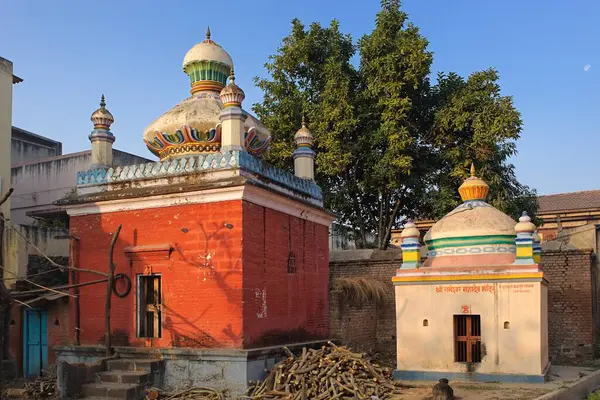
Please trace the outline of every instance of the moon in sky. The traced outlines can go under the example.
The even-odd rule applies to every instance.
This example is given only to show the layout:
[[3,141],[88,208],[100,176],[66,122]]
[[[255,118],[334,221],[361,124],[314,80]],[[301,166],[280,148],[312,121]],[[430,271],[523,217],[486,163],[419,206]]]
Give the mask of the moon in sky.
[[591,68],[592,66],[590,64],[586,64],[583,69],[584,69],[585,72],[588,72]]

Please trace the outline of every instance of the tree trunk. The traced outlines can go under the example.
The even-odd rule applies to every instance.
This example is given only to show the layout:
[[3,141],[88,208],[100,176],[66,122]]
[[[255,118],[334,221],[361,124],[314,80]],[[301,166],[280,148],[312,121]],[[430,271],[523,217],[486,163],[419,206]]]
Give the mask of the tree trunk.
[[356,213],[358,222],[360,235],[361,239],[361,244],[360,248],[366,248],[366,230],[364,222],[364,218],[362,217],[362,213],[363,211],[359,202],[358,199],[357,192],[353,197],[353,201],[355,212]]
[[393,227],[393,225],[397,217],[401,203],[400,199],[398,199],[391,214],[390,216],[389,214],[389,219],[386,226],[385,231],[383,234],[384,237],[383,246],[379,246],[381,250],[385,250],[388,248],[390,240],[391,235],[391,231]]
[[109,251],[109,274],[108,278],[106,295],[105,312],[105,343],[106,357],[112,356],[111,335],[110,324],[110,320],[111,300],[113,287],[114,271],[116,266],[113,261],[114,249],[117,240],[122,227],[122,225],[119,225],[116,230],[111,241]]

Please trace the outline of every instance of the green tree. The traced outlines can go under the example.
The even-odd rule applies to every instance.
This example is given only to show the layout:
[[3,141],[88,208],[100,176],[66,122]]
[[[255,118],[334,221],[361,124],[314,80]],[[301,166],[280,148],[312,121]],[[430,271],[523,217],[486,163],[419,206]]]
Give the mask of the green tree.
[[428,43],[415,26],[407,22],[407,15],[400,10],[399,0],[382,0],[382,10],[377,15],[375,28],[372,33],[361,38],[358,45],[361,57],[360,70],[364,86],[361,102],[367,135],[361,135],[364,163],[361,183],[370,193],[376,193],[378,245],[381,249],[386,247],[392,230],[399,216],[408,212],[417,205],[419,185],[418,181],[423,174],[417,173],[425,166],[420,157],[425,155],[420,138],[422,130],[418,116],[418,106],[414,103],[422,97],[433,56],[427,49]]
[[477,167],[478,173],[490,186],[489,203],[517,219],[523,210],[533,216],[537,211],[537,199],[535,191],[519,183],[515,176],[514,167],[508,160],[517,154],[515,141],[520,137],[522,122],[520,114],[515,108],[511,96],[502,96],[498,81],[499,76],[496,70],[489,69],[474,73],[466,80],[454,73],[438,74],[437,84],[432,88],[430,95],[433,112],[427,142],[431,144],[432,154],[431,161],[435,162],[435,182],[430,189],[435,191],[427,195],[428,203],[421,211],[431,218],[440,218],[461,202],[456,189],[468,175],[469,165],[473,162]]
[[[334,20],[327,28],[313,22],[308,29],[298,19],[292,20],[292,31],[266,65],[269,78],[256,78],[256,84],[264,93],[263,102],[254,105],[254,111],[272,132],[273,140],[267,160],[280,167],[292,169],[292,154],[295,148],[293,138],[304,114],[315,137],[316,165],[316,181],[324,190],[326,206],[339,215],[341,222],[356,226],[359,243],[365,245],[367,233],[376,233],[378,247],[386,249],[392,229],[405,218],[440,218],[460,202],[457,189],[466,176],[472,161],[477,165],[479,175],[490,183],[490,202],[514,217],[524,209],[533,214],[537,211],[535,192],[517,181],[513,167],[508,160],[516,154],[515,140],[519,138],[522,124],[519,112],[515,109],[511,97],[501,96],[497,71],[489,70],[474,73],[466,80],[454,73],[439,74],[435,83],[430,82],[430,68],[433,57],[427,42],[400,7],[399,0],[383,0],[381,10],[377,15],[375,29],[354,45],[351,37],[340,32],[338,22]],[[351,61],[358,50],[361,64],[356,68]]]

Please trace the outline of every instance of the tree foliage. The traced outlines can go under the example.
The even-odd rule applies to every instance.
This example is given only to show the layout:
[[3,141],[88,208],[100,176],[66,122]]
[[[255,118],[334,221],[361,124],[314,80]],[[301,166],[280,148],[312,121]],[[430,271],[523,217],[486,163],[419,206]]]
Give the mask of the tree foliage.
[[[341,33],[336,19],[326,28],[315,22],[307,28],[298,19],[292,20],[292,31],[266,65],[269,78],[255,78],[256,85],[264,92],[263,101],[252,108],[271,131],[274,139],[266,159],[279,167],[291,169],[292,154],[295,148],[293,137],[304,115],[315,138],[317,183],[324,189],[326,206],[340,216],[341,221],[357,228],[357,241],[365,246],[367,234],[376,233],[378,247],[387,248],[392,228],[407,218],[439,218],[459,204],[458,187],[467,176],[470,163],[476,163],[478,174],[490,184],[489,202],[515,218],[523,209],[533,214],[538,210],[535,191],[519,183],[509,159],[517,154],[515,142],[520,136],[522,121],[510,97],[501,95],[498,72],[492,69],[473,73],[466,79],[452,72],[439,74],[432,83],[430,69],[434,56],[428,49],[428,42],[400,8],[399,0],[383,0],[374,30],[355,44],[350,35]],[[358,51],[360,62],[357,67],[351,62]]]

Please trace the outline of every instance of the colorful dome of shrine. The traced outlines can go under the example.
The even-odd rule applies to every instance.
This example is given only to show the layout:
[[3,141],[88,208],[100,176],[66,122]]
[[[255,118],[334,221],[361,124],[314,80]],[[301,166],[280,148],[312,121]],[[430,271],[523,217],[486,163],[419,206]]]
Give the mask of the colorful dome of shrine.
[[[233,62],[228,53],[212,40],[209,28],[206,33],[206,39],[189,50],[184,59],[183,66],[184,71],[190,78],[192,96],[184,100],[152,122],[144,131],[144,141],[150,151],[162,160],[190,155],[219,152],[221,145],[221,125],[219,117],[224,106],[222,98],[226,100],[231,97],[233,101],[232,106],[240,106],[244,98],[242,90],[233,82],[228,86],[230,93],[226,90],[225,97],[220,96],[222,90],[226,87],[228,77],[232,74]],[[245,150],[258,157],[268,149],[271,139],[270,132],[260,121],[244,110],[245,117]]]
[[515,227],[517,223],[509,216],[485,202],[489,187],[483,180],[475,176],[475,171],[472,165],[471,170],[471,177],[467,179],[459,189],[463,203],[450,212],[431,227],[424,237],[428,250],[428,259],[425,265],[436,266],[462,266],[501,265],[513,263],[515,258]]
[[114,121],[114,117],[106,108],[105,95],[101,95],[100,108],[93,112],[90,119],[93,123],[95,128],[100,129],[104,129],[108,130]]

